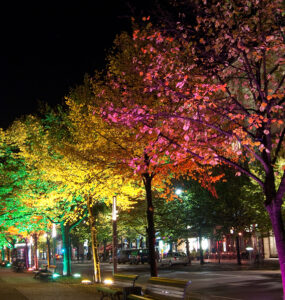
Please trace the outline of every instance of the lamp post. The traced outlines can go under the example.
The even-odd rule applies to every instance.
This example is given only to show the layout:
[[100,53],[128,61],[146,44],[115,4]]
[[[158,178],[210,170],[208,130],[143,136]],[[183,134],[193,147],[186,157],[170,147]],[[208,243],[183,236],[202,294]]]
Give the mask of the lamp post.
[[116,272],[117,274],[117,218],[116,201],[116,196],[113,197],[112,213],[112,217],[113,233],[113,245],[112,249],[113,263],[113,276]]
[[56,248],[56,226],[53,222],[52,232],[53,246],[53,264],[56,265],[56,258],[55,256],[56,252],[55,254]]
[[47,260],[47,265],[50,266],[50,239],[48,233],[45,233],[44,236],[46,238],[47,246],[46,258]]

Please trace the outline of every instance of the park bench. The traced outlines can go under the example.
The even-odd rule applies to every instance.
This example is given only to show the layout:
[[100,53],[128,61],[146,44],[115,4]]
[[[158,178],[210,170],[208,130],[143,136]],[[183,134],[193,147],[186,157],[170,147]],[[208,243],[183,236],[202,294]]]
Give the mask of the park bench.
[[183,299],[189,299],[186,295],[186,288],[190,285],[191,281],[187,280],[180,280],[168,278],[160,277],[151,277],[147,283],[146,288],[143,292],[143,295],[138,295],[130,294],[127,299],[132,300],[138,300],[161,299],[166,300]]
[[141,292],[141,287],[135,287],[135,281],[137,280],[138,276],[139,275],[130,275],[118,274],[114,274],[112,279],[113,283],[111,284],[103,284],[97,287],[97,291],[101,294],[101,299],[108,298],[113,300],[118,299],[122,296],[123,299],[127,299],[127,295],[131,293],[136,294],[140,294]]
[[50,279],[52,278],[54,273],[55,273],[56,267],[55,265],[49,265],[51,266],[46,265],[42,265],[44,266],[38,270],[33,271],[34,274],[34,278]]
[[39,273],[42,272],[47,272],[48,265],[46,263],[44,266],[43,264],[40,268],[33,271],[34,275],[34,278],[38,278],[39,277]]

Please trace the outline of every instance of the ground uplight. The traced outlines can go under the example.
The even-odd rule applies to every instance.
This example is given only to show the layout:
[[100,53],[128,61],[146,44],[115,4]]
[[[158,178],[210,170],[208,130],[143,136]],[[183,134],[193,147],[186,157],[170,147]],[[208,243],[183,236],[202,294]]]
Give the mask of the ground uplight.
[[60,274],[56,273],[55,272],[52,276],[54,279],[60,277]]
[[112,279],[108,279],[108,278],[104,280],[103,283],[109,285],[113,284],[113,280]]
[[87,279],[85,279],[80,282],[83,284],[90,284],[93,282]]

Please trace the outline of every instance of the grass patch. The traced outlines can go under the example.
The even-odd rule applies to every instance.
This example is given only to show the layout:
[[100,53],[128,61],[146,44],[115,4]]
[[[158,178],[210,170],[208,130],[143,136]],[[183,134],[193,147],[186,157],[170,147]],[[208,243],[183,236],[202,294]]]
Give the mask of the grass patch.
[[80,284],[82,279],[83,278],[75,278],[72,276],[61,276],[57,278],[56,277],[55,281],[60,283],[67,284]]
[[68,285],[73,288],[84,293],[85,293],[96,296],[94,299],[98,299],[99,295],[96,289],[97,283],[93,283],[89,285],[83,284],[81,282],[83,278],[75,278],[71,276],[62,276],[53,281],[55,282]]

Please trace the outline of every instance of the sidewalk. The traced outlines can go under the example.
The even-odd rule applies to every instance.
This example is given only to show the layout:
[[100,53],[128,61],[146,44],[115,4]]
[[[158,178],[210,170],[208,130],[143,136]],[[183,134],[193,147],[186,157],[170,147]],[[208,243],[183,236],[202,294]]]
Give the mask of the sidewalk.
[[[193,283],[189,292],[190,297],[195,297],[192,299],[213,299],[217,300],[234,299],[250,299],[238,297],[239,291],[246,289],[251,290],[251,286],[258,284],[257,288],[265,292],[268,288],[268,279],[273,285],[273,289],[276,281],[276,289],[280,288],[279,277],[279,264],[278,260],[270,259],[259,265],[250,264],[246,260],[242,266],[238,266],[234,260],[228,261],[223,260],[220,265],[214,261],[206,261],[204,265],[200,265],[198,261],[193,261],[191,265],[186,267],[182,266],[178,268],[166,268],[160,267],[159,272],[162,277],[183,278],[188,275]],[[9,268],[0,268],[0,300],[76,300],[99,300],[100,296],[96,291],[96,285],[86,285],[70,283],[65,283],[37,280],[33,278],[33,274],[28,272],[20,273],[15,273]],[[149,275],[144,272],[142,272],[137,283],[144,288]],[[233,290],[237,293],[229,298],[226,295],[227,288]],[[275,298],[258,298],[261,299],[279,299],[279,294],[283,292],[277,292],[271,295]],[[272,270],[274,271],[266,271],[271,274],[258,275],[259,270]],[[251,281],[250,275],[259,277],[260,281]],[[217,290],[222,290],[219,294],[224,296],[214,296]],[[234,278],[228,279],[231,274],[234,274]],[[251,270],[257,270],[257,272],[251,272]],[[246,272],[235,272],[244,270]],[[125,269],[122,273],[127,273]],[[108,269],[107,273],[111,273]]]
[[65,284],[54,282],[49,281],[37,280],[33,278],[33,274],[28,272],[20,273],[13,272],[10,268],[0,268],[0,299],[3,300],[73,300],[77,300],[79,299],[84,300],[99,300],[100,296],[96,293],[95,286],[85,286],[81,284]]

